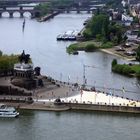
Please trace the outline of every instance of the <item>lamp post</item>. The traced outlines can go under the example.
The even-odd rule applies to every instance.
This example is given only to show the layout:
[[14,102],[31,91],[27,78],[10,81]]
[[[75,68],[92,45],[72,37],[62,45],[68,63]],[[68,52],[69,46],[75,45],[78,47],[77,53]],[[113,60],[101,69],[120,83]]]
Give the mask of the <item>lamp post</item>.
[[62,82],[62,76],[63,76],[61,72],[60,74],[60,82]]

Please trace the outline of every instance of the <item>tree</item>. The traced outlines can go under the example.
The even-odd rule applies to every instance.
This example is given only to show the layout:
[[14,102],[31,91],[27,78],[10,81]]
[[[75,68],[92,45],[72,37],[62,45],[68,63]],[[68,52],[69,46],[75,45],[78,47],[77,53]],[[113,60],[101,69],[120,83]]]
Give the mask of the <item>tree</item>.
[[139,61],[140,64],[140,44],[136,52],[136,60]]
[[0,49],[0,57],[1,57],[3,53],[2,52]]
[[41,12],[41,16],[43,16],[47,14],[48,14],[48,13],[50,9],[50,5],[48,3],[46,4],[41,4],[37,5],[34,9],[42,11]]
[[98,14],[100,15],[95,15],[92,19],[89,25],[91,30],[92,34],[93,37],[97,37],[95,36],[101,34],[102,36],[106,38],[108,34],[108,29],[109,21],[109,17],[107,15],[103,14]]
[[110,40],[117,44],[121,43],[123,39],[122,35],[123,37],[123,31],[124,33],[123,29],[124,28],[120,25],[116,23],[112,23],[114,24],[110,24],[109,28],[109,32],[110,36],[109,35]]

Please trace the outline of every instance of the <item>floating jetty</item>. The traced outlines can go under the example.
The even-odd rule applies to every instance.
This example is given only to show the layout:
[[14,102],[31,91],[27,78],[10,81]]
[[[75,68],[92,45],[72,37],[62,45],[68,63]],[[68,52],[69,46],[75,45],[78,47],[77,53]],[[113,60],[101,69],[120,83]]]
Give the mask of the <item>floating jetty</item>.
[[79,32],[78,30],[71,30],[67,31],[64,33],[58,35],[57,38],[58,42],[60,40],[71,41],[75,41],[77,36]]

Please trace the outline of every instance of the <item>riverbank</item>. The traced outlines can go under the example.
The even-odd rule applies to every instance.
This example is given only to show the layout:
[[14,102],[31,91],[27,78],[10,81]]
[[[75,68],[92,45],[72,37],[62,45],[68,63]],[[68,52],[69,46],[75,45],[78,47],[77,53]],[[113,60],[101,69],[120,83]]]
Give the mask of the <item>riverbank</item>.
[[[16,107],[17,109],[24,110],[35,110],[54,111],[60,111],[77,110],[93,111],[108,112],[125,113],[129,113],[140,114],[140,102],[128,99],[118,97],[114,97],[109,95],[106,96],[107,95],[100,93],[93,92],[89,94],[91,95],[89,96],[96,96],[97,100],[97,101],[95,104],[93,97],[90,97],[90,99],[85,98],[86,95],[87,97],[87,93],[84,92],[84,96],[82,98],[81,95],[77,95],[70,97],[65,98],[65,102],[62,98],[62,102],[56,103],[55,104],[54,100],[55,99],[51,100],[44,99],[33,102],[35,103],[29,104],[9,103],[7,103],[8,105]],[[107,99],[103,100],[107,102],[102,102],[102,100],[104,97]],[[108,99],[110,99],[109,103],[108,100]],[[115,100],[117,101],[115,104]],[[89,100],[91,100],[90,101],[86,101]],[[101,95],[98,95],[99,94]],[[101,97],[98,97],[99,96]],[[99,98],[101,99],[98,99]],[[92,100],[92,103],[91,101]]]
[[[72,44],[67,48],[67,52],[70,54],[71,54],[75,51],[85,51],[87,46],[89,45],[93,45],[93,50],[97,49],[98,50],[106,53],[109,54],[113,55],[128,61],[136,61],[135,56],[128,55],[124,54],[124,50],[123,52],[121,51],[117,51],[117,48],[119,48],[119,46],[115,46],[107,48],[103,48],[102,45],[102,43],[95,40],[90,40],[92,41],[84,41]],[[131,48],[127,49],[125,50],[128,51],[131,49]],[[133,48],[136,49],[136,48],[137,47]]]
[[110,48],[106,49],[99,49],[100,51],[113,55],[125,60],[130,61],[135,61],[135,57],[128,57],[122,54],[115,51],[115,48]]
[[[0,99],[4,99],[6,100],[0,102],[8,105],[16,107],[18,109],[36,110],[57,111],[78,110],[84,110],[110,112],[115,112],[136,113],[140,114],[140,101],[137,101],[132,99],[116,96],[112,94],[104,93],[99,91],[81,90],[73,85],[68,83],[57,81],[51,80],[53,81],[48,81],[45,76],[42,76],[44,83],[44,87],[39,87],[36,89],[31,91],[33,92],[32,96],[33,100],[33,103],[25,102],[21,102],[26,96],[3,95],[0,95]],[[0,78],[2,83],[6,85],[10,82],[8,77],[5,78]],[[5,99],[12,99],[17,99],[17,102],[8,101]],[[60,103],[56,103],[55,100],[59,98],[61,101]]]

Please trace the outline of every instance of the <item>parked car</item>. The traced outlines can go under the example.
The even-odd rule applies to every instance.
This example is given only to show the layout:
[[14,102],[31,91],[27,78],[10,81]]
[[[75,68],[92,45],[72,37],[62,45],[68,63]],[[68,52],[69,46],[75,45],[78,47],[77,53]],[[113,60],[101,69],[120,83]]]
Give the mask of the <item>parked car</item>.
[[125,55],[130,56],[135,56],[136,54],[136,52],[132,51],[128,51],[124,52]]
[[118,47],[120,48],[116,48],[116,51],[124,51],[126,50],[122,47]]

